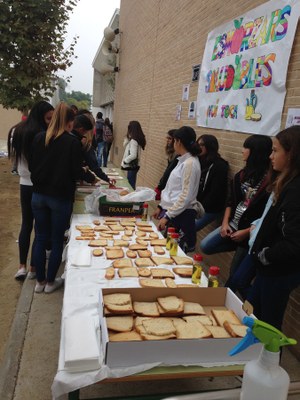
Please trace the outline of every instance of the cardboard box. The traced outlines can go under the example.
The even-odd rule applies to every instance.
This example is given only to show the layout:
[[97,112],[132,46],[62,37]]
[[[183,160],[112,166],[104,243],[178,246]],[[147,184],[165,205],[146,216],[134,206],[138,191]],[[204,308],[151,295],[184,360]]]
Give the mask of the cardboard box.
[[143,202],[135,203],[112,202],[106,200],[106,196],[104,196],[99,199],[99,211],[101,216],[119,216],[123,217],[130,216],[141,216],[143,212]]
[[[137,365],[157,362],[161,362],[170,365],[194,365],[203,363],[234,362],[238,364],[243,364],[252,359],[257,359],[262,348],[261,344],[254,345],[233,357],[228,355],[229,352],[242,338],[214,339],[180,339],[151,341],[109,342],[106,321],[102,314],[100,319],[101,327],[102,344],[105,351],[105,363],[110,367],[127,367]],[[143,288],[115,289],[102,289],[100,296],[100,313],[103,313],[103,303],[102,296],[106,294],[115,293],[130,293],[133,301],[155,301],[157,297],[173,295],[183,298],[186,301],[199,302],[207,311],[211,308],[223,308],[225,307],[234,311],[240,320],[246,315],[242,308],[242,303],[230,289],[226,288],[176,288],[172,289],[164,288]]]

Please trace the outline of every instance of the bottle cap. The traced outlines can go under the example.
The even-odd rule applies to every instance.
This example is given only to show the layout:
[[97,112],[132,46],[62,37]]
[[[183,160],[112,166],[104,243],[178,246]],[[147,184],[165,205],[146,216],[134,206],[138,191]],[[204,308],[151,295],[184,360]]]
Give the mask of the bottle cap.
[[173,227],[169,227],[167,231],[169,233],[173,233],[177,230]]
[[179,233],[172,233],[171,236],[173,238],[179,238]]
[[215,276],[217,276],[219,274],[220,270],[220,268],[216,266],[211,266],[209,269],[209,274]]
[[146,203],[144,203],[143,206],[143,208],[148,208],[148,204]]
[[203,256],[200,254],[194,254],[193,259],[196,261],[202,261],[203,260]]

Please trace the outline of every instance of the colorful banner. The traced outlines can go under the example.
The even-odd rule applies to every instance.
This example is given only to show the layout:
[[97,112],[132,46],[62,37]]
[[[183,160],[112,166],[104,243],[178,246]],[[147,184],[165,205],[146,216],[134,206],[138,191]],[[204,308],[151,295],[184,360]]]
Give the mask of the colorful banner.
[[217,28],[209,33],[203,58],[199,83],[197,105],[197,125],[210,128],[221,129],[257,134],[275,135],[280,129],[281,117],[286,91],[285,85],[288,65],[300,11],[300,0],[272,0]]

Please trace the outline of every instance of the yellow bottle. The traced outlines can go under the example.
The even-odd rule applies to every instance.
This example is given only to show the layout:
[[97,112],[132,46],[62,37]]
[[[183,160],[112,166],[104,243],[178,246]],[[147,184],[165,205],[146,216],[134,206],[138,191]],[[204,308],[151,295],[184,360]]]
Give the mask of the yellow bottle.
[[148,219],[148,205],[149,204],[145,203],[143,205],[143,213],[141,219],[143,221],[147,221]]
[[171,236],[171,241],[170,250],[169,252],[170,256],[177,256],[178,250],[178,246],[179,234],[177,233],[172,233]]
[[219,282],[218,278],[220,270],[220,268],[216,266],[212,266],[209,268],[208,283],[208,287],[212,287],[215,288],[219,286]]
[[174,233],[175,233],[175,228],[173,227],[169,227],[167,231],[166,245],[166,249],[169,250],[170,250],[171,244],[171,234]]
[[192,283],[197,284],[199,285],[201,281],[202,269],[201,263],[203,260],[203,258],[201,254],[195,254],[193,258],[193,266],[192,279]]

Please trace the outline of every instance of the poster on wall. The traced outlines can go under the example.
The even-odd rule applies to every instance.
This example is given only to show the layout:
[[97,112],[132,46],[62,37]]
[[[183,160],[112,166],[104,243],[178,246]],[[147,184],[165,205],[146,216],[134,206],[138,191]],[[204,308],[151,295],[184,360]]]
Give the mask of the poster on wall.
[[188,119],[195,119],[196,113],[196,101],[192,101],[189,103],[188,114]]
[[189,91],[190,85],[188,84],[184,84],[182,90],[182,101],[188,101],[189,97]]
[[207,40],[203,58],[199,82],[197,104],[197,125],[210,128],[257,134],[275,135],[280,129],[282,112],[286,91],[285,84],[290,55],[300,12],[300,0],[272,0],[215,29],[209,33]]
[[285,128],[287,128],[294,125],[300,125],[300,108],[289,108],[288,111],[287,115],[286,124]]

